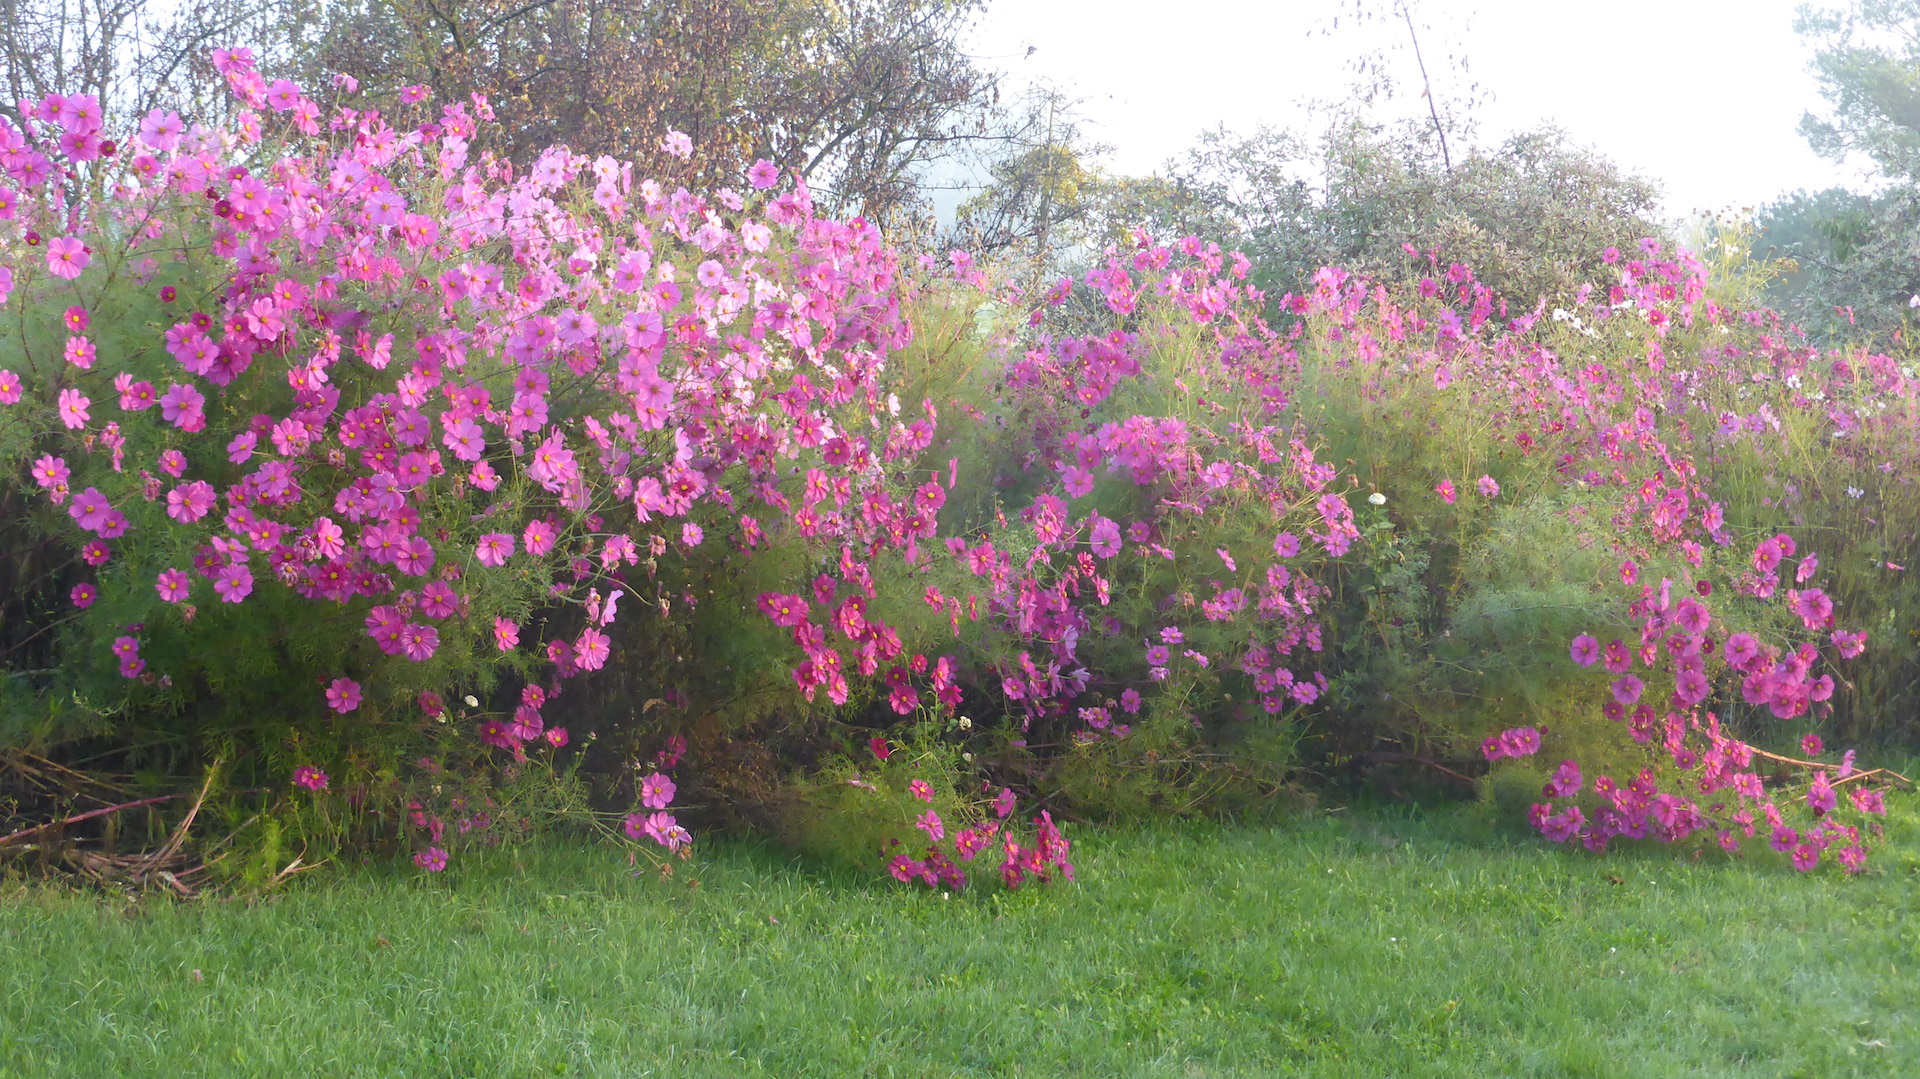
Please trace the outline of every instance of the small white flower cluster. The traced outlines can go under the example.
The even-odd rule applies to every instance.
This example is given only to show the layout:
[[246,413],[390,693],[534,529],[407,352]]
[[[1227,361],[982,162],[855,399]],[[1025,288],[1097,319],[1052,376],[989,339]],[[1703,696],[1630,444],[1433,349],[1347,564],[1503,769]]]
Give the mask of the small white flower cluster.
[[1556,321],[1568,322],[1575,331],[1591,338],[1597,338],[1600,334],[1593,328],[1588,326],[1576,315],[1563,308],[1554,308],[1550,316]]

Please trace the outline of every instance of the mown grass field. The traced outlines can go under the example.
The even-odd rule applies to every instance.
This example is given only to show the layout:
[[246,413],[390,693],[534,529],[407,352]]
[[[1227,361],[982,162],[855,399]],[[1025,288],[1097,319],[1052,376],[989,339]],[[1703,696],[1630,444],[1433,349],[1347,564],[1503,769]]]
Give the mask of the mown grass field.
[[1689,861],[1660,850],[1596,858],[1484,827],[1471,808],[1418,816],[1399,811],[1323,814],[1272,827],[1194,826],[1078,833],[1078,885],[947,896],[797,862],[763,846],[712,844],[672,882],[632,874],[615,850],[550,844],[468,857],[440,876],[377,867],[299,884],[263,902],[135,902],[14,881],[0,887],[0,1071],[9,1076],[1182,1076],[1920,1076],[1920,823],[1904,801],[1867,876],[1798,876],[1773,857]]

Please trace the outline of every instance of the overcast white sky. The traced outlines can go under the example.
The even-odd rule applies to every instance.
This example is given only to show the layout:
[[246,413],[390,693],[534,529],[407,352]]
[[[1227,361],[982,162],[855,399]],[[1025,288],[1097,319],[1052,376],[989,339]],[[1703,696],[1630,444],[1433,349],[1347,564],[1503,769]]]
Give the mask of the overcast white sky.
[[[1482,142],[1550,120],[1623,166],[1659,181],[1675,218],[1695,210],[1752,207],[1798,187],[1862,186],[1860,169],[1839,167],[1813,155],[1795,129],[1802,112],[1820,102],[1807,66],[1811,50],[1791,30],[1796,0],[1612,0],[1600,5],[1556,0],[1413,0],[1426,65],[1443,97],[1473,80],[1493,98],[1479,112]],[[1419,85],[1404,25],[1383,39],[1380,29],[1352,31],[1352,0],[993,0],[973,34],[972,51],[987,65],[1007,72],[1012,86],[1048,80],[1079,98],[1094,137],[1116,148],[1102,163],[1113,173],[1143,174],[1184,151],[1202,131],[1220,125],[1248,133],[1263,122],[1282,127],[1303,125],[1305,99],[1333,99],[1353,81],[1343,64],[1353,55],[1392,41],[1402,85]],[[1465,78],[1448,58],[1463,55],[1470,62]],[[1366,0],[1369,8],[1389,10],[1389,0]]]

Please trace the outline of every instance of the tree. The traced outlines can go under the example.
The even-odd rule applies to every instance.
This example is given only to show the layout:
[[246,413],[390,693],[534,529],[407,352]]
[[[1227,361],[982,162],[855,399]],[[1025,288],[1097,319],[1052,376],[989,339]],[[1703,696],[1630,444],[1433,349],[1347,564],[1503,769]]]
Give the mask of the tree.
[[1814,150],[1837,163],[1861,154],[1881,169],[1887,185],[1877,193],[1865,194],[1834,188],[1815,194],[1796,191],[1760,210],[1758,251],[1791,260],[1791,268],[1769,284],[1767,301],[1824,344],[1847,338],[1885,339],[1909,319],[1908,299],[1920,289],[1920,0],[1860,0],[1843,10],[1801,6],[1794,28],[1815,49],[1811,65],[1827,108],[1803,114],[1799,129]]
[[1829,110],[1826,114],[1804,113],[1799,128],[1814,150],[1837,162],[1856,152],[1868,156],[1890,175],[1907,179],[1920,178],[1920,0],[1859,0],[1845,11],[1801,5],[1796,15],[1795,31],[1814,45],[1815,55],[1811,65]]
[[[1478,147],[1458,133],[1444,149],[1438,131],[1423,119],[1381,124],[1350,112],[1333,118],[1316,141],[1291,131],[1264,129],[1246,137],[1215,130],[1167,173],[1165,188],[1208,208],[1205,215],[1191,216],[1206,238],[1247,252],[1257,266],[1256,283],[1274,295],[1297,289],[1321,265],[1339,265],[1388,281],[1429,274],[1427,252],[1472,266],[1478,277],[1514,303],[1529,307],[1542,296],[1557,302],[1583,283],[1606,275],[1600,256],[1607,247],[1629,248],[1643,237],[1664,235],[1657,219],[1658,188],[1549,127],[1516,135],[1495,147]],[[1409,257],[1406,244],[1424,253]]]

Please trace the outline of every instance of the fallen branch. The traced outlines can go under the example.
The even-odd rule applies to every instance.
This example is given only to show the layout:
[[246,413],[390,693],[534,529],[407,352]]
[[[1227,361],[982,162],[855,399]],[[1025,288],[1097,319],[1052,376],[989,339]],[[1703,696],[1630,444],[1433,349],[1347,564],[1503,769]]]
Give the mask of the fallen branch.
[[184,796],[180,794],[169,794],[100,808],[23,829],[0,838],[0,847],[51,829],[57,828],[128,809],[158,804]]

